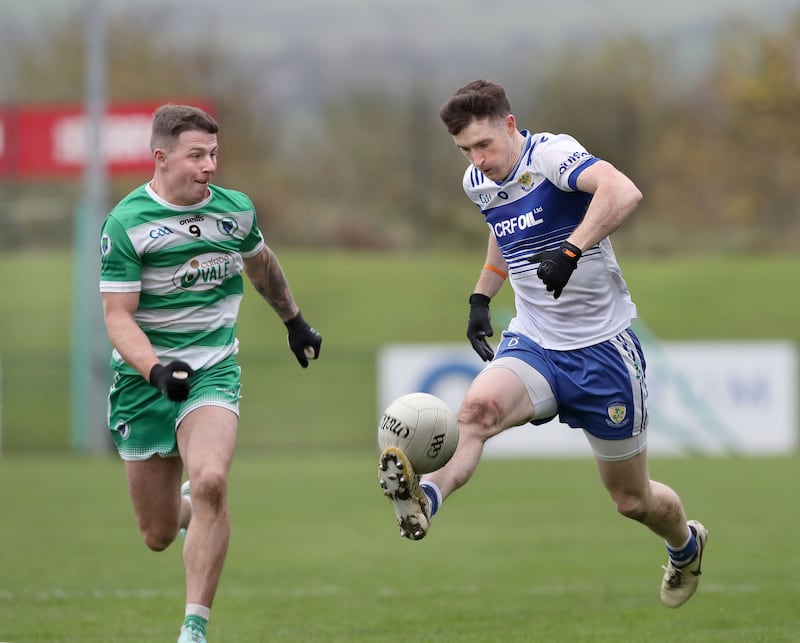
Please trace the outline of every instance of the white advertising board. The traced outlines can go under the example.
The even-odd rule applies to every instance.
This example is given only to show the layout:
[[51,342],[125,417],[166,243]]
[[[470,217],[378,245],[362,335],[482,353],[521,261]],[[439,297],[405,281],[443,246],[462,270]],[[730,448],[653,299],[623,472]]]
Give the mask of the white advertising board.
[[[793,452],[798,447],[798,374],[796,345],[788,341],[693,341],[648,343],[645,347],[649,401],[648,451],[653,455],[682,455],[686,454],[727,455],[735,454],[776,455]],[[470,383],[484,365],[466,342],[462,344],[397,344],[384,346],[378,354],[378,412],[382,411],[396,397],[414,391],[428,392],[443,398],[456,412]],[[540,426],[527,425],[510,429],[490,440],[484,449],[487,457],[579,456],[591,454],[582,431],[573,429],[555,420]]]

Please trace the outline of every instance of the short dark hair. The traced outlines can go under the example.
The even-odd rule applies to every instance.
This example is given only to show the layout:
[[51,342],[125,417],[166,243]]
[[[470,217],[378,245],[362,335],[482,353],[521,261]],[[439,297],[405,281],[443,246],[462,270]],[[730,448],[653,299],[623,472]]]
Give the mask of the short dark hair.
[[457,89],[440,109],[439,115],[441,120],[451,135],[456,135],[464,129],[474,119],[493,118],[504,118],[511,113],[510,104],[503,86],[490,81],[479,79],[470,82]]
[[200,131],[211,134],[216,134],[219,130],[218,124],[214,118],[202,109],[188,105],[165,104],[159,107],[154,114],[150,144],[153,151],[158,147],[168,147],[185,131]]

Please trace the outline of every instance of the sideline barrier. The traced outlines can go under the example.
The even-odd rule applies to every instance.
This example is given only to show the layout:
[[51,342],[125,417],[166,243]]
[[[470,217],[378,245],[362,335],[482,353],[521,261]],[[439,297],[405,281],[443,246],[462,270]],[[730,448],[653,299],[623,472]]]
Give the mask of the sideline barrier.
[[[791,341],[704,341],[656,342],[643,340],[647,369],[649,424],[648,450],[651,455],[785,455],[798,448],[798,363],[796,346]],[[383,346],[378,355],[378,414],[396,397],[409,392],[420,391],[436,394],[457,411],[471,381],[484,366],[467,342],[460,344],[396,344]],[[510,429],[486,443],[486,457],[579,456],[591,454],[582,432],[562,424],[557,419],[540,426],[527,425]]]

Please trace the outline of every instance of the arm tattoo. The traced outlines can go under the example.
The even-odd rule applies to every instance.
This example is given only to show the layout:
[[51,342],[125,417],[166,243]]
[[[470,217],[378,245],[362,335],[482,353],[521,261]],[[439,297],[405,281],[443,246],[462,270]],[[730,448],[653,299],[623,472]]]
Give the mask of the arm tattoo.
[[277,258],[271,250],[266,249],[262,266],[263,273],[251,276],[251,281],[258,292],[271,306],[282,320],[287,320],[297,315],[297,309],[285,274]]

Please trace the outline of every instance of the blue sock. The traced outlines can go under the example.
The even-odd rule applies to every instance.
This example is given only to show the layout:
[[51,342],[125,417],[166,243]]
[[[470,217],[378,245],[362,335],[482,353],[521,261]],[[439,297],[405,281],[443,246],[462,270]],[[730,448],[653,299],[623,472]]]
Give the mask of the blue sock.
[[688,540],[682,547],[674,549],[667,544],[667,551],[670,559],[675,567],[683,567],[692,561],[697,554],[698,548],[695,532],[690,526],[690,535]]
[[429,499],[431,511],[430,515],[431,519],[437,512],[442,501],[441,492],[435,484],[429,481],[424,481],[420,483],[420,487]]

